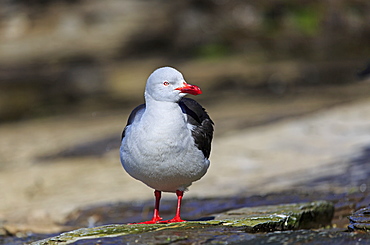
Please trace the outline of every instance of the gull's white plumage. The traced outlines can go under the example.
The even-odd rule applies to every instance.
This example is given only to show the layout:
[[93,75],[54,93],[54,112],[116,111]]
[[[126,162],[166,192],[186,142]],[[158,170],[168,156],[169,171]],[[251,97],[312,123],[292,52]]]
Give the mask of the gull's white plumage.
[[[121,161],[124,168],[132,177],[141,181],[158,192],[162,191],[171,192],[182,192],[195,181],[201,178],[206,172],[210,163],[208,159],[213,131],[212,121],[202,107],[192,99],[182,98],[188,93],[196,95],[202,93],[197,86],[187,84],[179,71],[169,67],[164,67],[156,70],[148,78],[145,90],[145,104],[141,105],[134,109],[129,118],[128,123],[123,132],[120,153]],[[159,209],[159,196],[157,200]],[[159,215],[156,219],[158,221]]]
[[[158,101],[150,101],[146,100],[147,108],[141,115],[137,115],[134,122],[126,128],[126,132],[122,142],[121,151],[121,160],[124,168],[131,176],[141,181],[156,190],[170,192],[183,191],[195,181],[201,178],[206,172],[209,166],[209,160],[205,158],[201,150],[195,147],[195,143],[186,121],[186,116],[177,103]],[[154,107],[149,106],[153,102]]]

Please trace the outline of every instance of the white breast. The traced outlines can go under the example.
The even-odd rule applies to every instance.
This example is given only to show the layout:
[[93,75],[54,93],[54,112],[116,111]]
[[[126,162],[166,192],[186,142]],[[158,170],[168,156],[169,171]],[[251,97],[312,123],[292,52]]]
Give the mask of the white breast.
[[179,106],[175,109],[164,108],[159,111],[145,112],[140,119],[136,121],[127,127],[125,136],[123,139],[120,151],[122,164],[126,171],[133,177],[143,182],[154,189],[162,191],[174,192],[177,190],[185,190],[192,182],[201,178],[206,172],[209,166],[209,160],[205,158],[202,152],[195,145],[190,128],[187,123],[186,119]]

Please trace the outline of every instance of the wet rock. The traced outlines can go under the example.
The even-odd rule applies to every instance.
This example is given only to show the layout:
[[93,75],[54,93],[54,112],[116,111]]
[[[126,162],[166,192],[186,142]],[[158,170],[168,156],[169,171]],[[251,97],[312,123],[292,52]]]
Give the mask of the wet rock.
[[188,222],[184,223],[163,224],[145,225],[110,225],[93,228],[86,228],[62,234],[58,236],[32,243],[34,245],[74,244],[127,244],[131,243],[140,244],[170,244],[180,242],[187,244],[201,243],[205,243],[213,241],[221,242],[223,241],[238,242],[253,239],[256,235],[245,233],[242,229],[237,227],[217,226],[203,222]]
[[[89,239],[83,239],[73,242],[74,245],[106,244],[252,244],[256,245],[273,244],[282,244],[287,245],[292,244],[296,245],[303,244],[314,244],[318,245],[327,244],[339,245],[358,244],[365,244],[370,238],[370,233],[365,233],[343,232],[343,230],[337,229],[309,230],[279,231],[267,233],[246,233],[239,229],[226,227],[205,227],[202,229],[172,229],[160,230],[139,234],[131,234],[123,236],[113,237],[105,237]],[[8,237],[2,240],[0,235],[0,244],[12,244],[19,245],[30,242],[29,240],[20,241],[12,237]],[[57,243],[57,241],[53,244],[63,244],[63,242]],[[40,241],[33,244],[42,244]],[[47,240],[43,240],[45,243]]]
[[[158,243],[163,244],[181,241],[189,243],[197,242],[224,241],[238,242],[248,240],[255,238],[254,234],[246,234],[249,232],[267,232],[294,229],[304,229],[324,227],[330,225],[334,210],[334,206],[331,203],[323,201],[317,201],[317,202],[271,206],[264,206],[252,208],[245,208],[233,210],[220,214],[214,216],[214,220],[202,221],[195,221],[180,223],[145,225],[140,224],[132,225],[109,225],[90,228],[84,228],[64,233],[54,237],[33,243],[42,245],[51,244],[67,244],[74,243],[81,240],[96,239],[100,240],[111,239],[128,242],[130,240],[145,244],[149,241],[154,244]],[[134,234],[135,240],[132,240]]]
[[[0,244],[22,245],[27,244],[28,244],[37,240],[45,239],[53,235],[49,234],[34,234],[31,236],[14,235],[8,236],[4,235],[0,235]],[[57,235],[56,233],[55,235]]]
[[251,207],[232,210],[215,216],[215,220],[222,220],[220,221],[228,220],[232,226],[247,226],[247,230],[251,232],[266,232],[280,230],[305,229],[318,228],[330,225],[334,212],[334,207],[332,203],[324,201],[316,201],[318,202],[291,204],[264,206],[249,208]]
[[[366,191],[362,193],[341,193],[343,194],[321,192],[317,191],[311,192],[285,191],[286,192],[273,193],[266,195],[243,196],[241,195],[227,198],[223,197],[217,198],[185,199],[183,202],[183,215],[186,220],[197,220],[201,217],[206,217],[211,215],[245,207],[257,207],[271,205],[279,205],[283,203],[297,203],[312,202],[316,200],[325,200],[334,204],[335,210],[332,223],[336,227],[345,229],[348,225],[348,221],[347,217],[356,210],[367,206],[370,201],[370,192]],[[66,222],[62,225],[82,228],[83,227],[99,226],[111,224],[137,222],[150,219],[152,214],[150,210],[153,208],[153,200],[147,200],[149,201],[135,202],[103,203],[91,206],[82,207],[73,211],[66,218]],[[174,200],[164,199],[161,204],[161,214],[164,219],[171,219],[175,211],[175,205]]]
[[[309,230],[294,230],[263,233],[245,233],[246,227],[231,227],[223,225],[213,225],[209,228],[185,230],[188,237],[187,242],[195,241],[201,236],[203,240],[228,243],[232,243],[227,237],[236,242],[253,240],[253,244],[267,244],[272,241],[290,241],[285,244],[303,244],[308,241],[312,244],[348,244],[352,241],[356,242],[360,239],[370,238],[370,233],[346,232],[349,222],[347,217],[356,210],[367,206],[370,202],[370,192],[368,190],[360,193],[331,193],[314,191],[308,192],[287,191],[279,193],[272,193],[268,195],[246,196],[239,196],[224,198],[184,199],[183,215],[186,220],[196,220],[200,217],[209,217],[213,214],[246,207],[259,207],[269,205],[278,205],[282,203],[298,203],[311,202],[315,200],[327,200],[334,204],[335,210],[332,225],[337,229]],[[102,226],[112,224],[121,224],[140,221],[151,218],[153,202],[152,200],[144,202],[125,202],[108,204],[104,203],[97,205],[89,206],[76,210],[70,214],[63,226],[75,227],[75,229],[85,227]],[[108,238],[98,238],[78,241],[72,244],[98,244],[100,240],[105,244],[118,244],[123,242],[132,243],[139,239],[149,239],[154,234],[161,236],[167,234],[172,239],[177,236],[171,233],[174,229],[166,230]],[[38,234],[30,233],[30,231],[37,232],[33,229],[10,235],[7,230],[4,234],[0,236],[0,244],[24,244],[55,236],[61,233],[53,234]],[[161,214],[163,218],[168,219],[172,218],[175,211],[174,201],[164,199],[161,208]],[[184,231],[178,231],[182,236]],[[149,243],[140,242],[144,245]]]
[[350,222],[350,224],[347,228],[351,231],[361,231],[370,232],[370,204],[368,207],[364,208],[361,209],[357,211],[350,216],[348,217]]

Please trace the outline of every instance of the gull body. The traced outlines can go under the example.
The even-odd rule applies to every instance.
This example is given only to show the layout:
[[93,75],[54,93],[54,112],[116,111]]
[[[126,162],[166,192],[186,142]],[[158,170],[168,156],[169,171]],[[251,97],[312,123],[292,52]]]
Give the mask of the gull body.
[[[155,190],[156,204],[153,220],[143,223],[172,222],[184,221],[180,219],[180,209],[183,193],[193,182],[198,180],[205,175],[210,164],[209,158],[213,133],[213,122],[199,103],[192,99],[184,98],[187,94],[199,95],[201,91],[199,87],[187,83],[180,72],[173,68],[165,67],[156,70],[149,76],[144,93],[145,103],[137,107],[131,112],[126,126],[122,134],[122,139],[120,151],[121,163],[128,174],[144,183]],[[159,214],[159,202],[162,191],[167,192],[175,192],[178,197],[178,209],[174,219],[167,221],[161,221]]]

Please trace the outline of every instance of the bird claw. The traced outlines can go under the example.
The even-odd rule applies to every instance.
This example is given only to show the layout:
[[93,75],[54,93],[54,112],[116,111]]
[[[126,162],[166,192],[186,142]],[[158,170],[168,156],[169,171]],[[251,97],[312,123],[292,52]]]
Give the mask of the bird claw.
[[162,222],[165,223],[173,223],[186,222],[186,220],[182,220],[181,218],[174,218],[172,219],[159,222],[162,223]]
[[167,220],[161,220],[163,219],[157,220],[153,220],[141,222],[135,223],[129,223],[129,225],[144,224],[166,224],[173,223],[186,222],[186,220],[182,220],[181,218],[175,217],[173,219]]
[[160,221],[159,223],[173,223],[186,222],[186,220],[182,220],[179,215],[176,215],[175,217],[169,220]]
[[158,216],[159,217],[153,217],[152,220],[142,222],[134,223],[129,223],[129,225],[136,224],[155,224],[162,223],[162,218]]
[[159,221],[146,221],[144,222],[130,223],[127,224],[129,225],[144,224],[156,224],[161,222]]

